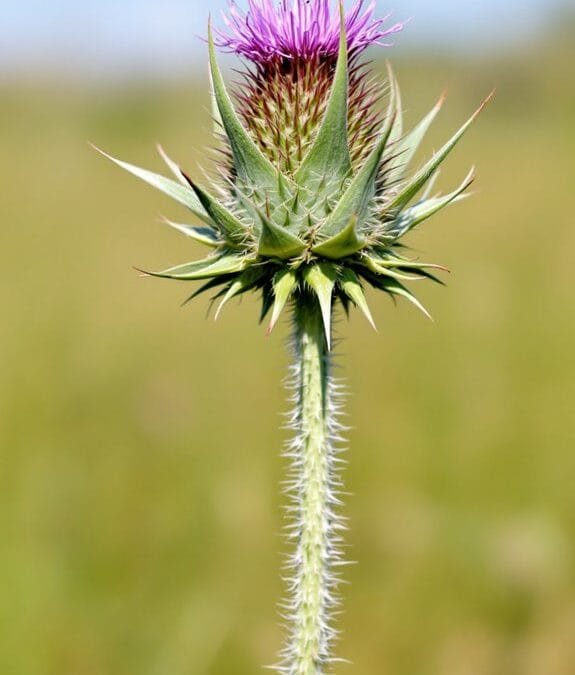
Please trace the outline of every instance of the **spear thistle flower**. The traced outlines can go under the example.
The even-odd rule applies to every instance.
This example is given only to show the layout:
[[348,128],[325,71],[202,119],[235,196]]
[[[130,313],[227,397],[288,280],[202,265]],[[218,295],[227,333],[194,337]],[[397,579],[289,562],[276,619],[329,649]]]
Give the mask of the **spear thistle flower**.
[[[209,32],[208,44],[216,133],[225,140],[224,160],[219,168],[221,177],[211,188],[198,185],[161,150],[161,154],[176,181],[110,157],[113,161],[185,206],[202,224],[168,223],[213,250],[207,257],[148,275],[184,281],[204,281],[191,297],[212,290],[219,301],[216,317],[229,300],[252,290],[262,294],[261,320],[269,314],[268,332],[273,329],[286,305],[293,312],[293,412],[290,423],[296,434],[285,452],[292,462],[289,488],[294,516],[288,531],[296,547],[290,559],[291,576],[285,612],[290,634],[278,670],[289,675],[322,675],[333,661],[333,643],[337,634],[330,620],[337,603],[338,566],[343,564],[339,547],[342,524],[338,514],[340,484],[337,470],[340,438],[338,388],[330,375],[332,319],[335,308],[355,306],[374,324],[363,290],[365,283],[389,295],[403,297],[428,314],[405,283],[427,278],[438,281],[432,272],[443,267],[407,257],[402,237],[446,206],[462,199],[473,178],[472,170],[455,190],[444,195],[431,194],[438,169],[485,104],[436,152],[412,174],[407,171],[423,137],[442,106],[443,97],[411,131],[404,132],[399,88],[392,70],[388,71],[389,104],[383,116],[376,111],[383,90],[360,55],[369,44],[383,44],[386,37],[402,29],[400,23],[384,29],[384,20],[373,19],[373,6],[358,0],[348,14],[331,12],[329,0],[255,0],[249,0],[249,11],[244,15],[232,4],[226,21],[227,31]],[[216,45],[233,51],[250,61],[231,96],[216,61]]]

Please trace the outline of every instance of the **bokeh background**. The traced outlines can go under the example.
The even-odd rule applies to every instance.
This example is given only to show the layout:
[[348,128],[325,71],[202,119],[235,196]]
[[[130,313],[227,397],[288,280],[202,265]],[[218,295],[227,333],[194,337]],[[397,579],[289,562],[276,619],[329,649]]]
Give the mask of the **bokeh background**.
[[[70,2],[22,0],[0,8],[0,310],[0,673],[7,675],[244,675],[274,661],[282,633],[275,604],[284,591],[278,570],[286,551],[279,486],[286,466],[280,456],[288,325],[265,339],[252,299],[228,308],[218,323],[206,319],[203,299],[179,309],[189,285],[138,278],[131,265],[154,268],[195,257],[194,245],[159,224],[159,214],[182,218],[177,206],[97,156],[86,144],[90,140],[130,162],[160,169],[153,143],[160,142],[196,176],[209,143],[205,48],[201,40],[208,11],[218,12],[220,5],[195,0]],[[349,558],[359,563],[347,569],[339,653],[354,663],[337,665],[336,672],[366,675],[570,675],[575,672],[575,340],[574,289],[575,25],[567,4],[548,2],[395,2],[395,18],[414,18],[389,52],[402,84],[408,120],[415,121],[447,85],[449,100],[424,149],[429,154],[496,85],[498,94],[449,161],[441,185],[451,187],[474,162],[478,169],[477,194],[411,236],[416,251],[451,268],[448,288],[421,287],[420,294],[436,316],[432,325],[406,304],[371,298],[380,333],[376,334],[357,316],[339,323],[341,372],[349,383],[349,465],[346,471]]]

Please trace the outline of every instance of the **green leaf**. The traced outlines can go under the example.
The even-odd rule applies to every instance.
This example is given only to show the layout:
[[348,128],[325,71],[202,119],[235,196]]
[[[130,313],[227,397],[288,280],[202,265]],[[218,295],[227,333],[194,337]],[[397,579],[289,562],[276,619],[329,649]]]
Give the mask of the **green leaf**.
[[386,291],[392,294],[404,297],[417,307],[429,319],[433,321],[432,317],[428,311],[420,301],[404,286],[399,281],[392,279],[386,279],[381,283]]
[[433,320],[430,314],[418,299],[405,287],[398,281],[392,278],[378,275],[365,268],[358,268],[358,273],[370,283],[375,288],[386,292],[392,296],[398,295],[406,298],[411,302],[431,320]]
[[215,313],[214,320],[218,319],[221,311],[226,303],[241,290],[242,285],[240,280],[238,279],[231,284],[217,308]]
[[361,221],[375,193],[377,176],[382,156],[392,130],[394,117],[392,117],[386,125],[373,149],[362,166],[355,175],[334,209],[320,229],[320,235],[331,235],[338,234],[346,230],[354,219],[356,223]]
[[101,154],[122,168],[156,188],[186,207],[206,223],[211,224],[211,221],[193,191],[189,188],[179,184],[172,180],[163,176],[115,158],[95,146],[91,146]]
[[216,199],[204,189],[192,182],[191,185],[194,191],[205,210],[216,224],[221,232],[229,243],[234,246],[238,246],[244,244],[249,234],[249,227],[240,220]]
[[161,145],[157,143],[157,149],[161,157],[167,166],[174,176],[180,183],[186,187],[190,188],[190,183],[188,179],[178,164],[169,157]]
[[427,263],[405,258],[391,257],[384,256],[383,261],[386,268],[395,267],[399,267],[408,269],[413,268],[422,269],[426,268],[440,270],[446,272],[450,272],[445,266],[433,263]]
[[341,289],[337,296],[341,303],[347,319],[349,319],[349,317],[350,301],[348,297]]
[[477,110],[468,120],[440,150],[419,170],[386,208],[384,212],[391,213],[400,210],[409,203],[412,199],[427,182],[451,151],[492,97],[493,93],[485,100]]
[[395,271],[386,267],[385,260],[383,259],[375,259],[367,255],[363,255],[362,261],[369,270],[379,275],[383,275],[397,280],[412,281],[420,280],[422,277],[419,275],[411,274],[407,274]]
[[377,330],[363,291],[360,281],[356,274],[350,268],[344,268],[340,273],[339,284],[346,295],[362,312],[374,329]]
[[212,31],[210,24],[208,35],[209,55],[211,79],[214,95],[222,123],[229,140],[233,156],[235,168],[240,179],[249,185],[270,189],[276,189],[277,183],[277,171],[261,151],[242,124],[235,111],[217,62]]
[[296,256],[303,252],[305,245],[297,236],[286,229],[274,223],[262,213],[260,211],[260,215],[262,226],[258,249],[259,255],[267,257],[274,257],[284,259],[288,259]]
[[227,284],[229,280],[229,277],[223,276],[209,279],[206,283],[203,284],[190,295],[186,299],[182,304],[182,307],[192,300],[201,294],[219,286]]
[[390,134],[389,141],[390,145],[398,142],[401,138],[403,134],[403,114],[401,94],[398,82],[390,63],[387,61],[387,70],[390,89],[390,100],[387,113],[387,118],[393,120],[392,128]]
[[210,227],[191,226],[193,225],[176,223],[164,218],[163,221],[170,226],[198,242],[211,247],[216,247],[221,244],[215,231]]
[[428,130],[441,108],[445,99],[444,93],[439,100],[429,113],[423,118],[415,128],[403,137],[394,147],[393,153],[394,157],[387,168],[391,173],[392,179],[397,180],[400,176],[397,176],[397,170],[401,168],[400,175],[404,173],[414,156]]
[[357,218],[354,216],[349,219],[348,225],[339,232],[330,238],[313,247],[312,250],[317,255],[334,260],[338,260],[347,256],[352,255],[360,250],[364,246],[364,241],[356,234]]
[[267,334],[271,333],[276,324],[278,319],[286,304],[297,284],[297,279],[295,271],[288,269],[281,269],[274,277],[273,282],[274,302],[272,314],[269,326],[267,330]]
[[222,300],[220,302],[216,311],[214,319],[217,320],[221,311],[227,302],[232,298],[238,295],[240,295],[250,290],[264,274],[261,268],[249,268],[240,275],[240,277],[233,281],[230,285]]
[[322,315],[328,351],[331,349],[331,323],[332,295],[337,276],[335,265],[320,262],[307,267],[304,271],[304,280],[315,293],[318,298]]
[[203,260],[176,266],[160,272],[145,272],[145,274],[158,277],[185,280],[205,279],[213,277],[241,272],[252,262],[244,256],[230,254],[210,257]]
[[428,279],[433,282],[445,287],[446,286],[445,282],[423,268],[417,268],[413,270],[415,274],[423,278]]
[[396,221],[389,223],[390,227],[386,226],[386,232],[395,236],[400,237],[450,204],[465,197],[464,193],[472,183],[474,178],[474,169],[471,170],[457,189],[447,195],[426,199],[405,210]]
[[210,105],[212,117],[213,125],[213,132],[216,139],[219,139],[224,132],[224,127],[222,119],[219,110],[214,89],[213,80],[210,76]]
[[434,189],[441,172],[439,167],[433,174],[426,186],[421,197],[421,202],[431,197],[431,195]]
[[343,5],[340,2],[340,38],[338,59],[330,95],[324,116],[312,146],[304,158],[296,174],[296,183],[305,186],[311,176],[325,176],[342,179],[350,172],[351,164],[348,146],[347,129],[348,99],[348,62],[347,43]]
[[269,282],[268,284],[264,285],[262,289],[262,299],[261,297],[262,304],[259,319],[260,324],[262,323],[272,307],[274,303],[274,296],[272,286]]

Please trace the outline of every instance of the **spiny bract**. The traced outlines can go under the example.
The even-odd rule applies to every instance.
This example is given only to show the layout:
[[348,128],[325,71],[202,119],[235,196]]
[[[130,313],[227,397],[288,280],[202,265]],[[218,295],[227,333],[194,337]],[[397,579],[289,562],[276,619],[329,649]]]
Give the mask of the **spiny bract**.
[[[213,250],[207,258],[149,274],[172,279],[206,281],[191,297],[214,288],[220,301],[216,316],[229,299],[255,289],[262,292],[262,319],[271,311],[270,331],[289,299],[301,293],[316,295],[322,313],[328,346],[333,303],[339,300],[347,311],[350,301],[374,324],[363,291],[363,281],[393,296],[403,296],[428,313],[403,282],[434,277],[430,270],[443,267],[406,258],[400,240],[405,234],[449,204],[461,199],[472,181],[473,169],[452,193],[432,196],[433,183],[442,162],[461,138],[485,103],[438,151],[411,176],[405,172],[422,139],[441,106],[443,97],[412,131],[404,134],[400,93],[394,74],[389,70],[389,107],[381,120],[376,112],[371,76],[357,60],[358,50],[348,50],[345,15],[340,5],[339,47],[332,60],[326,52],[308,56],[307,66],[288,56],[272,58],[247,74],[245,85],[235,92],[239,113],[234,105],[218,67],[211,27],[208,38],[212,91],[216,124],[227,145],[221,181],[210,190],[196,184],[162,150],[162,156],[178,182],[112,158],[116,163],[186,206],[204,225],[170,224]],[[315,57],[317,67],[309,69]]]

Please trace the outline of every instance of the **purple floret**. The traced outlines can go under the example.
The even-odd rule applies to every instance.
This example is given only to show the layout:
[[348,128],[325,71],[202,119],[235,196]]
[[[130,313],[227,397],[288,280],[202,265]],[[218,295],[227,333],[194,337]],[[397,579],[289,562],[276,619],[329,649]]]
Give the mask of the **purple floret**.
[[[336,56],[338,51],[340,24],[339,11],[330,9],[330,0],[281,0],[277,3],[272,0],[248,0],[249,10],[244,14],[234,2],[230,0],[228,14],[223,16],[228,31],[216,31],[218,46],[240,54],[254,62],[262,64],[278,58],[294,59]],[[345,18],[349,52],[356,53],[373,44],[390,46],[383,40],[388,36],[402,30],[404,23],[397,23],[387,28],[382,27],[390,15],[381,19],[373,18],[375,0],[365,6],[365,0],[357,0]]]

